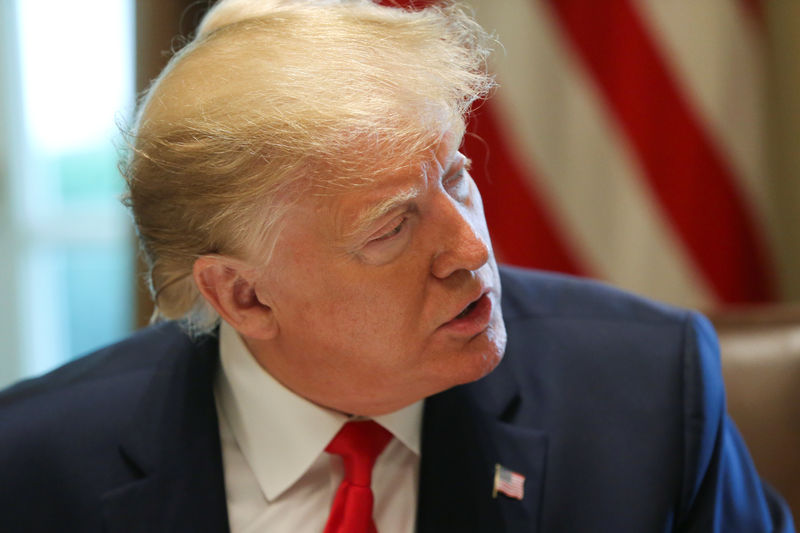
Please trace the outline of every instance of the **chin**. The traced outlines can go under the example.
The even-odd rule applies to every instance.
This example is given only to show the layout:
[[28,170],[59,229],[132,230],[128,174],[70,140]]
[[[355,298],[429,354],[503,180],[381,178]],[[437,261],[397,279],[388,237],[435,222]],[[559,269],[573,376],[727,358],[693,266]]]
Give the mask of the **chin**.
[[463,371],[455,385],[463,384],[479,380],[493,371],[500,363],[504,355],[506,344],[506,331],[501,319],[500,324],[491,326],[482,334],[471,341],[465,353],[459,354],[459,361],[458,365]]
[[486,357],[487,367],[485,375],[494,370],[503,358],[507,343],[507,335],[503,318],[498,316],[487,330],[486,334],[489,346]]

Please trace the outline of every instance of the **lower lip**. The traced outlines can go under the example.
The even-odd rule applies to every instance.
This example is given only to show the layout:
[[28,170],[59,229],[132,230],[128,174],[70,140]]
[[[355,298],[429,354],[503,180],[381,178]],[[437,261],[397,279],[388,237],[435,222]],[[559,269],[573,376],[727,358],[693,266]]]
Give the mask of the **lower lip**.
[[474,307],[465,317],[454,319],[442,325],[440,329],[462,336],[475,336],[485,331],[490,321],[492,309],[492,302],[487,293],[479,298]]

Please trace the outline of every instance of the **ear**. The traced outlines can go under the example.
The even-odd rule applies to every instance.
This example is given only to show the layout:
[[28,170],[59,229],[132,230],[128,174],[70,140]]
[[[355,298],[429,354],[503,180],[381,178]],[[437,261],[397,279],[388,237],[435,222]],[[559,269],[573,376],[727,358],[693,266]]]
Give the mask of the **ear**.
[[272,307],[258,300],[255,287],[257,270],[241,261],[221,255],[206,255],[198,258],[193,265],[193,278],[198,288],[206,300],[211,304],[221,317],[242,335],[256,339],[267,340],[275,337],[278,332],[278,327]]

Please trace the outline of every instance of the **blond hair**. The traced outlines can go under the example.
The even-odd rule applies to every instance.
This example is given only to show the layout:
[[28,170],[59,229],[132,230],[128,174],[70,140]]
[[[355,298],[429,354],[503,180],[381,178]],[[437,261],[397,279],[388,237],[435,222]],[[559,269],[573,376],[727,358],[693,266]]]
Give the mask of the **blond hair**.
[[131,139],[130,156],[124,168],[128,189],[126,200],[132,211],[148,268],[148,277],[158,317],[184,319],[192,332],[208,332],[219,318],[199,293],[191,274],[194,261],[203,254],[215,253],[244,257],[270,249],[285,209],[311,185],[326,187],[363,182],[409,166],[421,153],[432,148],[446,129],[461,134],[470,105],[489,91],[493,82],[486,72],[488,35],[459,6],[451,3],[415,11],[380,6],[368,0],[222,0],[206,14],[195,37],[173,57],[143,99]]

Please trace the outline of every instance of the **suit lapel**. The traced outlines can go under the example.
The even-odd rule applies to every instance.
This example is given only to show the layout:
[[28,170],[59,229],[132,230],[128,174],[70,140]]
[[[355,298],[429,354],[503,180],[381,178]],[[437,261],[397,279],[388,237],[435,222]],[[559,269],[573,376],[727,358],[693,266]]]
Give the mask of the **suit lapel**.
[[[511,425],[519,412],[521,399],[516,383],[506,364],[502,364],[494,372],[481,381],[449,390],[426,400],[423,424],[423,437],[417,527],[419,533],[443,531],[478,532],[536,532],[538,528],[543,486],[547,441],[546,435],[537,430]],[[493,499],[492,492],[496,463],[525,476],[524,496],[521,501],[499,494]]]
[[196,344],[187,341],[174,355],[170,355],[157,370],[139,408],[132,418],[129,432],[120,447],[121,458],[129,467],[131,479],[103,496],[105,522],[108,533],[150,533],[159,531],[182,532],[227,532],[228,526],[220,445],[212,385],[218,362],[217,339],[209,337]]

